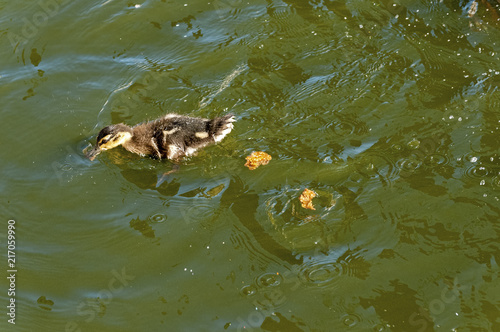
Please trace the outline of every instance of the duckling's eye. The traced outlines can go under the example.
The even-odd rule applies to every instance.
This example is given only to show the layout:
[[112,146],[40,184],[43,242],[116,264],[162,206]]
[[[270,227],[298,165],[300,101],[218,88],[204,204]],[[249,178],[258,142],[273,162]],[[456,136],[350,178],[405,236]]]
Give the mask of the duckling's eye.
[[112,137],[111,135],[108,135],[104,137],[97,143],[100,145],[107,143]]

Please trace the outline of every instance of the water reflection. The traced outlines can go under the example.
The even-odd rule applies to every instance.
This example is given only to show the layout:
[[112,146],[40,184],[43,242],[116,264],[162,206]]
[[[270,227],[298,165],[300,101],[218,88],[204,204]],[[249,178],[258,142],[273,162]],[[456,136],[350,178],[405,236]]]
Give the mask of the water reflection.
[[155,238],[155,233],[153,229],[148,220],[142,220],[138,218],[137,218],[130,221],[130,227],[138,231],[144,236],[148,238]]
[[[377,296],[370,298],[360,297],[360,305],[365,309],[370,308],[374,308],[380,318],[386,322],[392,329],[400,331],[414,331],[419,322],[409,321],[408,313],[418,313],[422,311],[421,307],[418,303],[420,302],[416,291],[407,285],[397,280],[391,280],[389,283],[389,289],[376,289]],[[435,331],[430,325],[426,331]]]
[[[295,257],[292,252],[276,242],[264,229],[256,219],[256,215],[259,205],[259,195],[250,193],[243,182],[240,178],[234,178],[222,195],[220,200],[221,204],[221,209],[226,209],[230,207],[231,211],[235,214],[242,226],[246,228],[252,235],[252,240],[248,239],[244,236],[245,232],[241,231],[235,235],[235,241],[247,247],[252,255],[258,254],[259,259],[271,261],[276,261],[276,258],[269,257],[269,253],[279,258],[278,262],[281,260],[293,264],[300,263],[300,260]],[[265,250],[268,254],[260,252],[258,248],[250,243],[254,241],[257,242],[261,248]]]
[[[498,86],[498,5],[496,1],[437,1],[425,3],[380,0],[311,2],[292,0],[259,4],[225,0],[214,3],[182,3],[155,1],[136,4],[72,2],[60,7],[28,37],[22,34],[47,1],[31,7],[15,2],[3,8],[7,48],[2,73],[4,98],[6,158],[4,193],[8,196],[7,211],[17,211],[23,243],[20,249],[26,281],[19,298],[34,315],[24,328],[36,330],[41,321],[55,331],[74,318],[83,329],[114,330],[117,320],[136,330],[187,329],[203,326],[211,330],[253,328],[267,330],[450,330],[457,327],[498,329],[498,303],[497,299],[500,169],[498,146],[500,96]],[[81,157],[79,143],[96,133],[91,130],[74,130],[118,122],[135,123],[171,111],[202,116],[227,109],[239,115],[233,138],[196,159],[159,185],[158,178],[172,167],[170,163],[139,159],[118,151],[91,165]],[[110,260],[128,262],[137,280],[108,304],[94,294],[107,285]],[[253,172],[243,167],[244,155],[256,149],[269,152],[274,160]],[[306,187],[320,194],[314,200],[315,211],[302,209],[298,197]],[[88,302],[97,319],[89,323],[75,310],[81,301]],[[63,302],[71,302],[69,311],[54,310]],[[453,282],[457,272],[465,288]],[[12,32],[23,38],[12,45]],[[40,192],[53,200],[34,197]],[[26,143],[19,153],[19,138]],[[36,314],[51,313],[51,320]]]

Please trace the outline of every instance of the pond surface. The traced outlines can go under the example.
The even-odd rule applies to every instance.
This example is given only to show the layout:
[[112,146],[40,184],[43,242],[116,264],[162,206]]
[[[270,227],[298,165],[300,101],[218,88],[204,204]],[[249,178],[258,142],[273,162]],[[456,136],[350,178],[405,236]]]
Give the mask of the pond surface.
[[[1,239],[2,275],[9,276],[7,241],[9,219],[15,221],[15,296],[8,295],[9,279],[0,280],[1,331],[500,331],[500,90],[500,15],[498,1],[408,1],[404,0],[346,1],[243,1],[239,0],[191,1],[42,0],[38,1],[0,1],[1,175]],[[172,168],[171,162],[141,158],[120,148],[103,153],[92,163],[82,153],[105,125],[122,122],[133,125],[170,112],[207,118],[232,113],[238,118],[232,133],[221,142],[182,162],[179,171],[160,182],[161,175]],[[273,156],[269,164],[249,171],[244,160],[252,151],[263,151]],[[302,208],[299,197],[306,188],[315,192],[314,210]],[[8,303],[15,298],[15,326],[8,322]]]

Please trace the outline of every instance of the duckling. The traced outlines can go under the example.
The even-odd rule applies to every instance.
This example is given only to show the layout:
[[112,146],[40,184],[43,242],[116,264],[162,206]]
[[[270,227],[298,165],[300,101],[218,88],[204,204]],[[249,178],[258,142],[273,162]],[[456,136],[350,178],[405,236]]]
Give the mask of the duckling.
[[103,151],[111,149],[121,145],[127,150],[133,153],[158,159],[166,158],[175,161],[185,156],[190,156],[200,149],[210,144],[219,142],[232,131],[235,118],[232,114],[209,119],[185,116],[172,113],[158,119],[131,127],[121,123],[105,127],[98,133],[96,146],[85,154],[92,162],[97,155]]

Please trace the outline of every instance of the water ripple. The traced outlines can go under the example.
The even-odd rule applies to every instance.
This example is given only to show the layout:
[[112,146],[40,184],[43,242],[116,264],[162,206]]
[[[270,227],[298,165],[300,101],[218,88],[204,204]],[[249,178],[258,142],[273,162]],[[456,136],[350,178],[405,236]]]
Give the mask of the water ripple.
[[336,113],[336,118],[333,122],[326,126],[326,128],[332,131],[336,136],[343,137],[354,134],[358,135],[368,133],[369,129],[366,123],[359,119],[353,114],[348,114]]
[[494,188],[496,189],[500,189],[500,175],[498,175],[494,177],[491,180],[491,182]]
[[425,158],[425,163],[431,166],[437,166],[448,165],[450,161],[450,160],[447,155],[437,153],[433,153]]
[[488,176],[490,172],[489,172],[487,168],[481,165],[473,165],[466,170],[466,175],[471,178],[484,178]]
[[301,266],[299,274],[299,278],[303,283],[313,285],[320,286],[325,286],[335,281],[340,276],[343,274],[343,268],[341,264],[333,262],[334,263],[327,263],[313,262],[312,264],[306,265]]
[[293,36],[293,38],[303,37],[307,36],[309,37],[311,33],[309,28],[310,24],[301,17],[289,6],[283,6],[279,7],[268,7],[268,13],[271,18],[269,24],[272,30],[279,35]]
[[255,285],[245,285],[240,290],[240,292],[243,296],[248,297],[255,295],[256,293],[257,295],[258,289]]
[[283,279],[280,274],[274,273],[265,273],[261,275],[256,279],[256,284],[260,287],[274,287],[278,286],[282,283]]
[[409,176],[413,174],[421,167],[423,163],[420,159],[415,156],[409,156],[411,157],[401,159],[397,162],[397,166],[402,177],[404,177]]
[[347,314],[342,317],[341,318],[342,321],[344,325],[350,328],[354,327],[355,326],[359,323],[360,323],[361,319],[358,315],[352,314]]
[[318,195],[314,200],[315,211],[307,210],[301,207],[299,197],[304,189],[303,187],[293,188],[285,185],[279,192],[268,199],[265,204],[267,214],[273,225],[279,228],[289,225],[299,225],[316,220],[325,219],[332,211],[341,197],[340,193],[314,189]]
[[197,202],[187,203],[177,205],[180,211],[182,217],[186,223],[197,223],[205,221],[209,218],[214,215],[215,207],[208,203],[201,202]]
[[165,214],[157,213],[159,214],[152,215],[149,219],[151,222],[160,223],[161,223],[167,220],[167,216]]
[[[371,178],[377,178],[385,185],[390,185],[398,175],[400,171],[399,167],[394,160],[393,160],[388,156],[381,154],[371,152],[363,155],[358,159],[356,163],[356,167],[359,173],[363,175],[367,176]],[[360,181],[364,180],[361,177]]]

